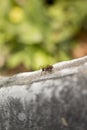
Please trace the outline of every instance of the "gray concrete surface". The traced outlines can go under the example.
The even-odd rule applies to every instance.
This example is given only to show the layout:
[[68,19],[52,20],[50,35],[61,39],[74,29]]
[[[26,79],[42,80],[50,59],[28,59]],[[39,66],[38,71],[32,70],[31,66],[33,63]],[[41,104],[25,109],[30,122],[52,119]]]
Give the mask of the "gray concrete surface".
[[[33,72],[29,73],[24,73],[12,76],[13,77],[1,77],[0,82],[0,130],[86,130],[87,128],[87,63],[85,60],[85,63],[81,65],[81,64],[74,67],[69,67],[62,69],[59,71],[54,71],[50,73],[49,72],[45,72],[43,73],[40,69],[39,71],[34,73],[33,76],[34,77],[32,81],[30,80],[29,79]],[[39,75],[39,78],[36,76]],[[19,79],[20,77],[20,81],[19,83]],[[36,78],[34,76],[35,74]],[[27,82],[30,81],[32,82]]]

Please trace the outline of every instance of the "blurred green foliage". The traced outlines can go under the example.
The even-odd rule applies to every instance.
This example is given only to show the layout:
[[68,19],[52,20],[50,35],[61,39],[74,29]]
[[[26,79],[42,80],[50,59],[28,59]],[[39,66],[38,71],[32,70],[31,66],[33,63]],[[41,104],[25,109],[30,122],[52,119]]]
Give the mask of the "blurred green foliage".
[[80,1],[82,0],[0,0],[0,51],[0,60],[2,56],[3,58],[4,56],[4,61],[2,65],[3,66],[5,66],[13,68],[21,64],[21,63],[27,68],[37,69],[38,68],[42,65],[51,64],[63,60],[67,60],[71,58],[70,50],[74,45],[74,43],[71,43],[71,39],[78,33],[83,24],[84,19],[87,17],[87,2],[86,0]]

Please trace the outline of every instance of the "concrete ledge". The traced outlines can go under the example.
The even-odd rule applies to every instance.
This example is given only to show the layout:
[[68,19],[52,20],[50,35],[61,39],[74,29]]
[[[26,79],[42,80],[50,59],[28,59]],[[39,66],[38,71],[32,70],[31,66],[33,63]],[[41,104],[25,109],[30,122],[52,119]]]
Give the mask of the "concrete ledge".
[[[54,65],[54,69],[51,73],[47,72],[42,73],[42,71],[40,70],[35,72],[18,74],[11,77],[4,77],[0,79],[0,129],[3,130],[86,130],[87,128],[87,58],[84,63],[80,62],[82,64],[80,64],[73,66],[64,67],[64,68],[58,70],[58,65],[62,66],[61,62],[57,65]],[[77,61],[78,63],[78,58],[75,62]],[[71,60],[70,63],[72,62]]]

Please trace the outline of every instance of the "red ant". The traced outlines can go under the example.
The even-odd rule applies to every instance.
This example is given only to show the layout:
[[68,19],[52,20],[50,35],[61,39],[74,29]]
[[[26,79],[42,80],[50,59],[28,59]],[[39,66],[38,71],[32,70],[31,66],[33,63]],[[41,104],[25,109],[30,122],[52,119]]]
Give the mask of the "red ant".
[[51,65],[47,65],[47,66],[42,68],[42,71],[49,72],[51,72],[53,70],[53,66]]

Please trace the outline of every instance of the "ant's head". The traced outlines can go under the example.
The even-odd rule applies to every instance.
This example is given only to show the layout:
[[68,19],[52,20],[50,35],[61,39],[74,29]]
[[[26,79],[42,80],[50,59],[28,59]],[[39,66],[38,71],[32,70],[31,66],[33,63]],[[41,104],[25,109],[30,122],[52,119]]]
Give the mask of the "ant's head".
[[45,71],[45,68],[43,66],[42,71]]

